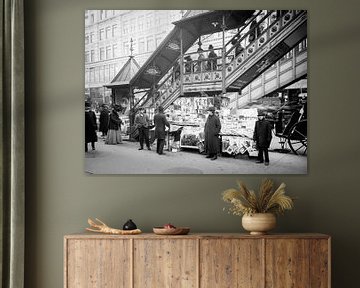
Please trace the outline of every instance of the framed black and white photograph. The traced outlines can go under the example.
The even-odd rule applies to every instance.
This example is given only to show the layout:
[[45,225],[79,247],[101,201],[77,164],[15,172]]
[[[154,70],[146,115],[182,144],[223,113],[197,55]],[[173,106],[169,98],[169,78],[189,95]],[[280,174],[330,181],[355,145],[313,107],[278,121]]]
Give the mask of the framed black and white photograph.
[[307,88],[307,11],[303,10],[85,10],[85,40],[84,59],[85,85],[84,89],[85,129],[85,156],[84,171],[89,174],[307,174],[308,125],[307,118],[308,93]]

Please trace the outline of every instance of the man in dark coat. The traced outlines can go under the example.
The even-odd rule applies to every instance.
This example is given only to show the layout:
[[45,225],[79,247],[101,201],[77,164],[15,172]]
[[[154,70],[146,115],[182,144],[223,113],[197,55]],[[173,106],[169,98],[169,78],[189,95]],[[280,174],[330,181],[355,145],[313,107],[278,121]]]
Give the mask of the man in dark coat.
[[270,145],[272,137],[272,126],[270,122],[266,120],[265,119],[265,113],[263,112],[259,112],[258,117],[259,121],[256,121],[255,126],[253,139],[256,143],[256,146],[258,150],[258,159],[255,163],[264,163],[264,156],[265,158],[265,165],[268,166],[269,164],[269,158],[268,149]]
[[158,109],[158,113],[154,116],[155,132],[155,138],[157,138],[157,153],[160,155],[164,155],[163,150],[165,142],[166,135],[165,128],[166,127],[170,128],[170,125],[165,116],[163,107],[159,105]]
[[102,134],[103,137],[107,136],[107,134],[109,127],[109,112],[108,108],[104,103],[101,108],[101,110],[99,120],[100,124],[99,126],[99,130]]
[[217,55],[214,51],[213,45],[210,44],[208,48],[209,48],[210,52],[209,51],[208,58],[209,60],[207,62],[207,70],[217,70]]
[[211,158],[211,160],[215,160],[217,159],[217,155],[219,151],[219,135],[221,128],[221,124],[219,119],[215,114],[215,108],[213,107],[209,107],[208,110],[210,114],[209,115],[205,124],[204,134],[205,138],[205,151],[207,154],[206,158]]
[[96,129],[97,131],[96,117],[95,113],[91,109],[91,105],[89,102],[85,102],[85,152],[88,152],[88,143],[91,143],[92,149],[93,150],[95,150],[95,142],[97,142],[97,138]]
[[137,150],[143,150],[143,147],[144,141],[146,145],[148,150],[151,150],[150,146],[149,137],[149,118],[147,114],[145,113],[145,109],[141,107],[140,109],[139,107],[139,112],[136,116],[134,122],[135,126],[139,131],[139,136],[140,148]]

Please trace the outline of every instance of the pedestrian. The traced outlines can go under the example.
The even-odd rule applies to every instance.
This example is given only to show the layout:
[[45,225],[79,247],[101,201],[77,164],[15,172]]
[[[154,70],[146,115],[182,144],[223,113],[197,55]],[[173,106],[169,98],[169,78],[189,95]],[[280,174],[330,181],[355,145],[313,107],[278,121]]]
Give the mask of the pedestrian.
[[268,149],[270,145],[272,137],[272,127],[271,123],[267,120],[265,118],[265,113],[261,111],[258,114],[258,121],[256,121],[255,126],[253,139],[256,143],[256,147],[258,150],[258,158],[256,162],[257,163],[264,163],[264,156],[265,158],[265,165],[268,166],[269,164],[269,158]]
[[139,112],[136,116],[134,121],[135,127],[139,132],[139,136],[140,148],[137,150],[143,150],[143,147],[144,141],[146,145],[148,150],[151,150],[149,140],[149,127],[150,123],[148,115],[145,113],[145,109],[141,107],[140,106],[139,111]]
[[197,72],[201,72],[206,70],[206,61],[204,61],[205,57],[203,53],[203,49],[202,48],[198,48],[197,52],[199,53],[197,63]]
[[100,123],[99,127],[99,131],[103,134],[101,135],[103,138],[107,136],[108,131],[109,127],[109,121],[110,115],[109,117],[109,112],[108,108],[106,104],[103,104],[101,108],[101,110],[99,120]]
[[188,56],[185,56],[185,59],[186,61],[184,65],[185,65],[185,72],[187,73],[191,73],[193,69],[192,70],[193,66],[192,59],[190,55],[186,55]]
[[95,112],[91,110],[91,103],[89,102],[85,102],[85,152],[88,152],[88,143],[91,143],[92,150],[95,150],[95,142],[97,142],[97,138],[96,129],[97,131],[96,117]]
[[249,43],[253,42],[261,33],[261,32],[260,28],[256,19],[254,19],[251,23],[249,29],[249,35],[248,39]]
[[155,132],[155,137],[157,140],[157,153],[160,155],[164,155],[163,150],[165,142],[166,134],[165,130],[167,126],[170,130],[170,125],[167,119],[166,120],[166,115],[164,114],[164,110],[163,106],[159,106],[158,109],[158,113],[154,116]]
[[122,144],[121,128],[121,124],[123,123],[119,116],[119,112],[121,111],[121,106],[117,104],[115,104],[110,114],[109,119],[109,129],[105,143],[111,145]]
[[206,158],[211,158],[211,160],[215,160],[217,159],[217,155],[219,151],[219,134],[221,129],[221,125],[219,117],[215,115],[215,108],[212,106],[208,108],[209,114],[205,124],[204,134],[205,140],[205,153],[207,154]]
[[216,70],[217,68],[217,55],[214,51],[213,45],[210,44],[208,48],[210,51],[208,55],[207,68],[207,70]]

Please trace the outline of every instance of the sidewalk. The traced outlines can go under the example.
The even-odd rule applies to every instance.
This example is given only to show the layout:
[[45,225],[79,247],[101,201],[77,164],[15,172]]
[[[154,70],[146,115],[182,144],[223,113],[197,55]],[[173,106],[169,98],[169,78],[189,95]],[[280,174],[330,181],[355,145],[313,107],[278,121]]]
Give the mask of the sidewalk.
[[102,174],[106,175],[115,174],[220,174],[307,174],[307,157],[295,155],[290,153],[269,152],[270,165],[256,164],[254,158],[238,159],[225,155],[213,161],[198,153],[198,151],[189,149],[176,152],[171,152],[165,151],[166,155],[158,155],[156,152],[156,141],[151,151],[146,149],[139,151],[139,143],[135,142],[123,141],[123,144],[113,145],[105,145],[103,140],[99,137],[95,151],[89,150],[85,155],[84,172],[91,174]]

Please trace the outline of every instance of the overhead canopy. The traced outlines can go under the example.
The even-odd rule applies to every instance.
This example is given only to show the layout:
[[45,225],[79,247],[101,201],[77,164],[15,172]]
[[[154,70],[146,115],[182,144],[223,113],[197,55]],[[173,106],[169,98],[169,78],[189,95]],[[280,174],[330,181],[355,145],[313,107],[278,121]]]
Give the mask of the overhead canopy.
[[128,86],[133,76],[139,71],[140,67],[140,66],[137,62],[133,56],[130,56],[128,60],[114,78],[110,83],[104,85],[104,87],[111,88],[124,86]]
[[233,29],[242,26],[245,22],[254,12],[254,10],[218,10],[212,11],[204,10],[199,13],[192,13],[192,11],[186,15],[180,21],[174,22],[175,26],[165,39],[160,44],[154,52],[129,82],[132,87],[140,89],[149,88],[168,72],[175,61],[180,55],[180,38],[182,33],[183,51],[187,51],[199,37],[199,36],[222,31],[221,25],[222,23],[223,15],[225,15],[226,30]]

